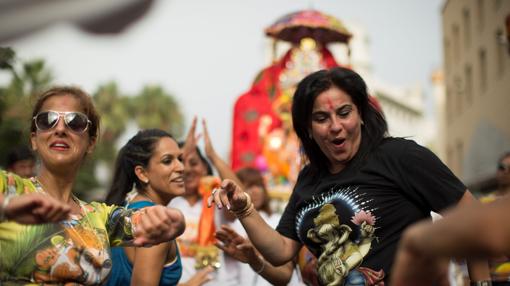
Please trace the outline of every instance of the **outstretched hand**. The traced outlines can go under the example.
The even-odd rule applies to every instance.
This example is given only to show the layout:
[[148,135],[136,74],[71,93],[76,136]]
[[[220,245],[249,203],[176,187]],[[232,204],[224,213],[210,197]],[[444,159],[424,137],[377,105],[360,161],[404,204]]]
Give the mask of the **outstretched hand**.
[[179,210],[162,206],[145,207],[133,215],[134,230],[135,229],[133,245],[138,247],[143,246],[149,246],[173,240],[183,233],[185,228],[185,222],[183,214]]
[[222,183],[220,188],[215,189],[212,193],[208,200],[208,207],[211,207],[213,203],[221,210],[224,206],[229,210],[234,212],[245,209],[247,205],[251,203],[247,195],[236,183],[229,179],[225,179]]
[[220,241],[215,243],[216,246],[235,259],[241,262],[245,263],[249,263],[254,260],[258,259],[257,252],[249,240],[243,237],[236,232],[230,227],[226,225],[222,225],[220,230],[215,233],[215,237]]
[[38,193],[32,193],[13,197],[12,197],[4,212],[7,219],[22,224],[30,224],[53,223],[68,219],[71,210],[70,206],[53,198],[50,196]]

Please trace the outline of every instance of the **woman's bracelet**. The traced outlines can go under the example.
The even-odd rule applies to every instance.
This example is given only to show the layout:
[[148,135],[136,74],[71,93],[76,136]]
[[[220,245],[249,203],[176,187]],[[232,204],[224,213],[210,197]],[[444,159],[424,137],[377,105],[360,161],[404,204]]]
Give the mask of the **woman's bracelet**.
[[492,286],[492,281],[488,280],[481,280],[479,281],[474,281],[470,282],[470,286]]
[[0,222],[3,222],[8,219],[7,218],[6,215],[5,210],[7,207],[10,201],[15,195],[13,194],[7,194],[5,195],[4,196],[3,201],[0,207]]
[[246,193],[244,193],[247,199],[246,204],[244,208],[240,210],[232,210],[232,211],[237,218],[240,219],[244,218],[250,215],[255,209],[251,200],[251,197]]
[[266,263],[263,257],[259,256],[258,257],[261,261],[262,266],[260,266],[262,267],[258,270],[253,269],[253,266],[252,268],[256,273],[260,275],[263,271],[265,269],[265,265]]

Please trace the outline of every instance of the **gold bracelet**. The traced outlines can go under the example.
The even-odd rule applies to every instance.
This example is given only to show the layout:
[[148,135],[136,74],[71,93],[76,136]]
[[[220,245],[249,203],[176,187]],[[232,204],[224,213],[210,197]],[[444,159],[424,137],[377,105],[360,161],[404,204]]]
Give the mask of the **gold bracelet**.
[[247,199],[246,204],[244,208],[240,210],[232,210],[232,211],[237,218],[240,219],[244,218],[250,215],[255,210],[250,196],[246,193],[244,193]]

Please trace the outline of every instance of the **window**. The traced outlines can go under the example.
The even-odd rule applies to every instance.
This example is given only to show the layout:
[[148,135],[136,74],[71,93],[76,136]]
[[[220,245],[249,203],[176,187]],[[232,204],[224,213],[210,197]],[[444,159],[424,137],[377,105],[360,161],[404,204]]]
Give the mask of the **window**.
[[484,21],[485,23],[484,14],[484,4],[485,0],[478,0],[477,3],[478,17],[479,31],[481,32],[483,31]]
[[454,156],[452,148],[453,149],[451,146],[447,148],[447,165],[448,165],[451,170],[454,163]]
[[465,75],[465,77],[464,84],[465,82],[464,91],[467,103],[470,104],[472,103],[472,98],[473,90],[472,92],[473,86],[472,88],[473,82],[472,84],[473,79],[472,72],[472,68],[469,64],[465,66],[465,71],[464,69]]
[[493,0],[494,4],[494,10],[497,11],[498,11],[501,5],[502,0]]
[[463,170],[463,166],[464,162],[463,157],[464,159],[463,148],[463,143],[460,141],[458,141],[456,145],[457,161],[457,173],[458,175],[462,174]]
[[444,57],[445,71],[447,75],[451,61],[450,42],[446,37],[444,40]]
[[455,76],[454,81],[454,85],[455,91],[454,91],[456,99],[456,102],[454,103],[456,108],[455,111],[458,115],[459,114],[462,112],[462,105],[463,95],[464,91],[463,90],[464,86],[463,85],[462,78],[458,76]]
[[449,85],[446,86],[446,91],[445,95],[446,99],[445,110],[447,124],[451,124],[452,120],[452,114],[453,110],[452,106],[452,102],[451,97],[452,99],[451,89]]
[[453,39],[453,50],[455,63],[458,63],[460,59],[460,48],[459,29],[458,25],[454,25],[452,29]]
[[[497,65],[496,68],[497,68],[496,73],[500,79],[501,78],[502,78],[505,72],[506,57],[507,57],[505,49],[506,49],[506,45],[498,40],[496,44]],[[502,35],[503,33],[500,28],[496,33],[496,35]]]
[[463,18],[464,38],[464,44],[466,48],[469,48],[470,47],[471,39],[471,25],[470,12],[466,7],[463,12]]
[[487,60],[486,51],[482,48],[479,52],[479,59],[480,79],[480,91],[482,95],[486,90],[487,86]]

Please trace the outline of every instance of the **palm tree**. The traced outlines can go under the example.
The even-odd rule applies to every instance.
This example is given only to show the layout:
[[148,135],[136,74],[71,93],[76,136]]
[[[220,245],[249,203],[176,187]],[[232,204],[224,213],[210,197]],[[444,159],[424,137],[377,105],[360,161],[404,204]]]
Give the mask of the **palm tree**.
[[183,132],[183,117],[178,104],[174,97],[166,92],[161,86],[153,85],[146,85],[136,97],[132,98],[131,105],[132,112],[135,116],[135,121],[140,128],[157,128],[168,131],[176,138],[181,137]]
[[[0,150],[6,151],[17,145],[24,144],[28,144],[30,119],[33,101],[36,95],[44,89],[48,87],[52,80],[51,72],[46,67],[44,60],[33,60],[22,63],[16,56],[15,52],[10,48],[4,48],[0,47],[0,73],[7,73],[11,80],[4,86],[0,86],[0,139]],[[5,158],[1,158],[3,164]]]

